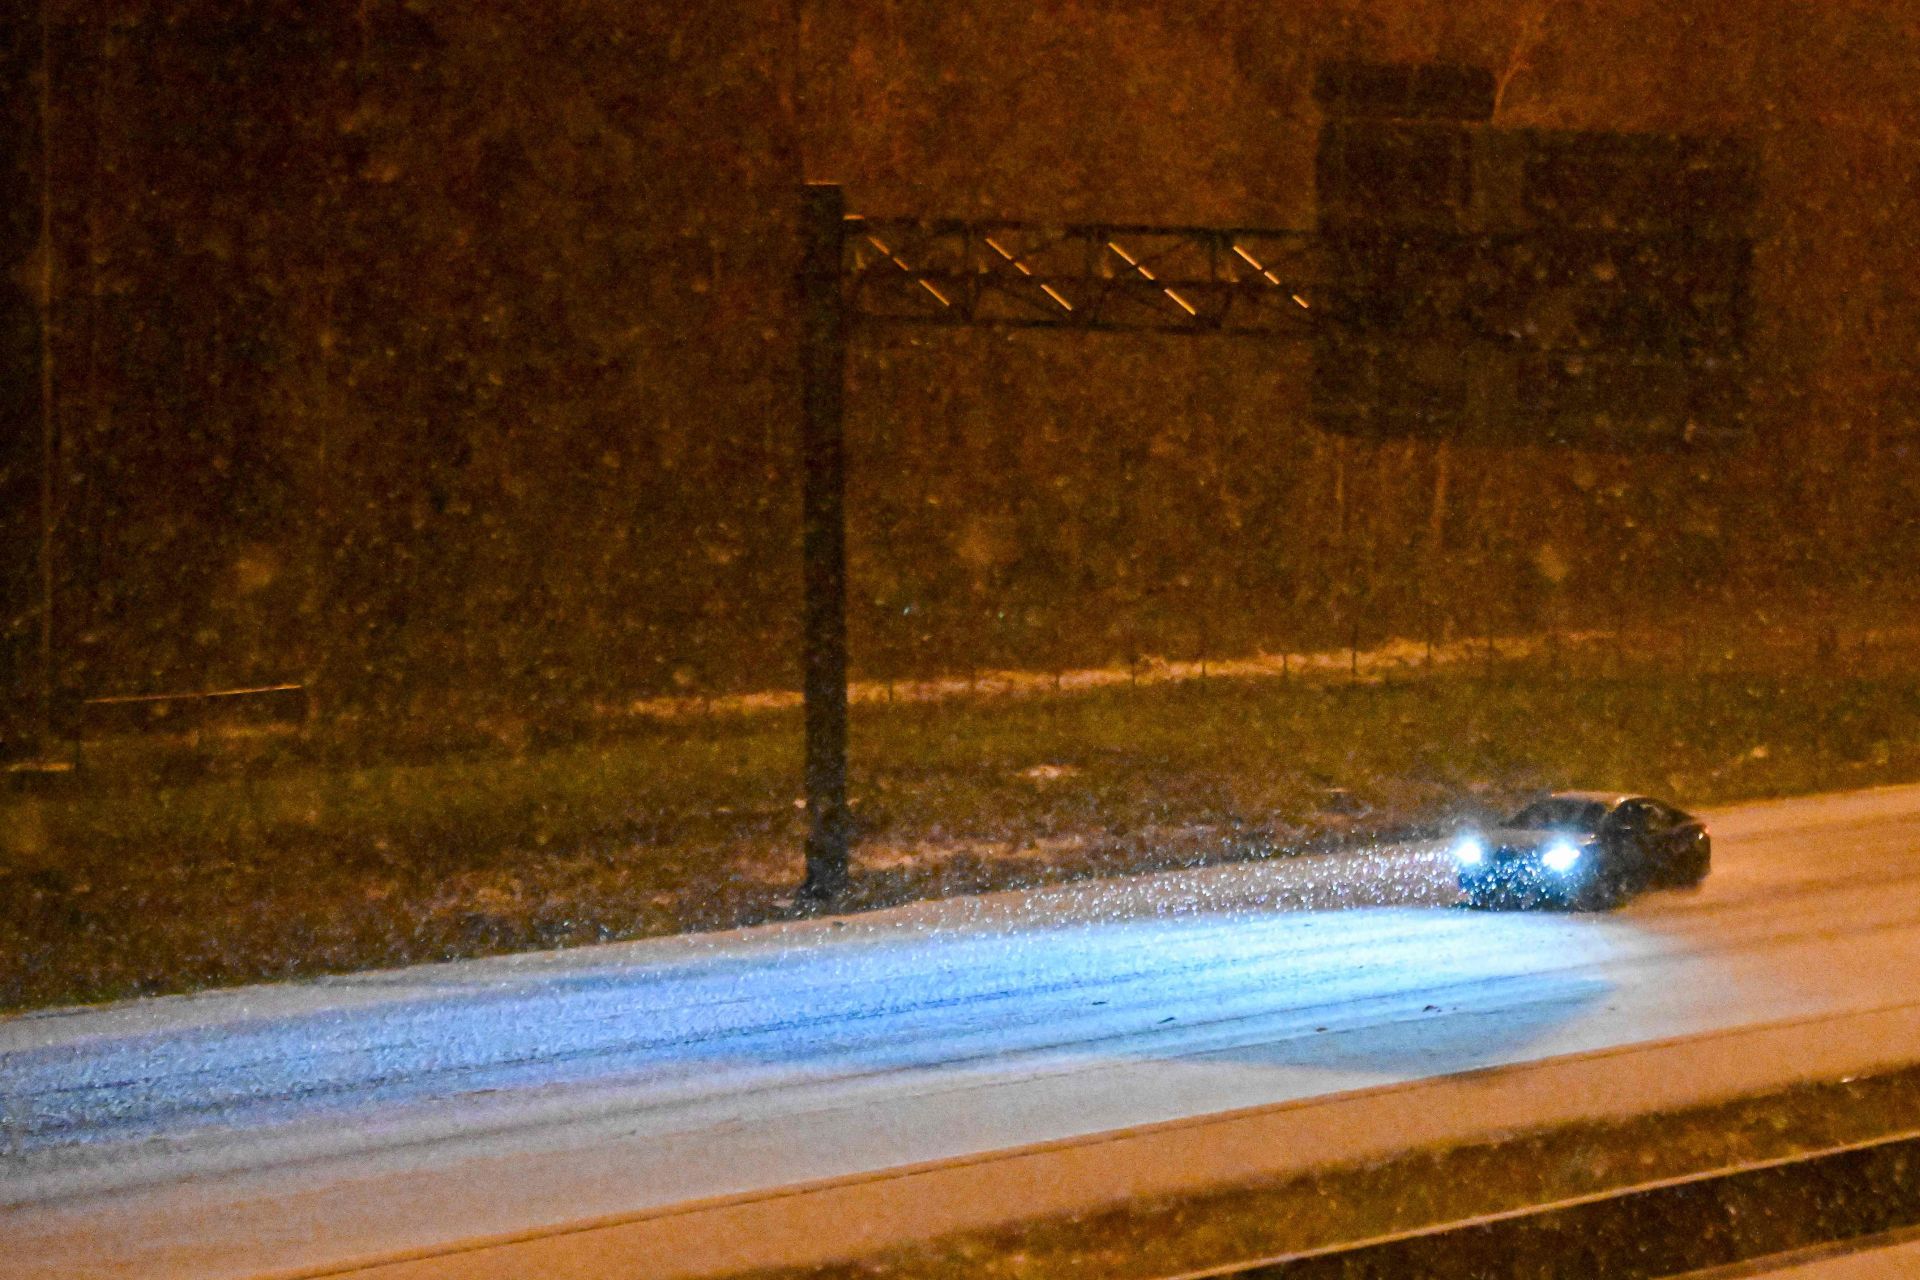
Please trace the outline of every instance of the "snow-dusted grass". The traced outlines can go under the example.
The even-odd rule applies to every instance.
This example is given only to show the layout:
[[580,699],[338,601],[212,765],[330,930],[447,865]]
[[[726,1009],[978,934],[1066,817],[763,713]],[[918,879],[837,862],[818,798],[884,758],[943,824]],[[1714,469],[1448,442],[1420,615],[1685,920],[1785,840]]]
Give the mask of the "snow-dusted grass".
[[[743,1273],[735,1280],[940,1280],[959,1275],[981,1280],[1130,1280],[1182,1275],[1377,1238],[1694,1175],[1797,1156],[1913,1131],[1920,1123],[1920,1071],[1907,1070],[1831,1083],[1811,1083],[1776,1093],[1624,1121],[1585,1123],[1456,1148],[1412,1152],[1384,1161],[1326,1169],[1302,1177],[1156,1201],[1133,1202],[1098,1213],[951,1236],[843,1263]],[[1669,1225],[1669,1229],[1730,1230],[1725,1220]],[[1462,1260],[1475,1257],[1472,1240],[1465,1240]]]
[[[853,794],[862,829],[852,907],[1069,878],[1284,853],[1357,833],[1439,824],[1549,785],[1649,789],[1690,804],[1920,778],[1920,675],[1771,674],[1762,660],[1682,676],[1614,651],[1585,671],[1566,663],[1448,664],[1388,681],[1247,674],[1129,684],[1101,683],[1026,696],[867,701],[854,710]],[[17,1007],[738,924],[776,914],[801,874],[798,712],[790,707],[757,714],[654,718],[644,730],[550,750],[348,769],[314,767],[174,781],[95,772],[60,790],[0,799],[0,1005]]]

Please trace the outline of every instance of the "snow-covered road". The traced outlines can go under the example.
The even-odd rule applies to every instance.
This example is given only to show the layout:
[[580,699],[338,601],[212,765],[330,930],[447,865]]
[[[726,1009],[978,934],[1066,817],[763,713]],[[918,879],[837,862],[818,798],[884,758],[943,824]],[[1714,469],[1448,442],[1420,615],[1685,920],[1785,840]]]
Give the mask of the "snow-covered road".
[[[1695,1041],[1747,1027],[1818,1024],[1863,1037],[1862,1061],[1920,1059],[1901,1031],[1847,1032],[1851,1015],[1891,1016],[1920,1003],[1920,786],[1756,805],[1712,813],[1717,869],[1703,890],[1652,895],[1609,917],[1458,910],[1444,853],[1432,846],[1248,865],[931,904],[864,916],[0,1019],[0,1276],[321,1274],[361,1260],[427,1255],[454,1241],[518,1239],[861,1177],[1158,1126],[1659,1041]],[[1345,1150],[1364,1155],[1398,1136],[1356,1132]],[[424,1262],[391,1274],[447,1275]]]

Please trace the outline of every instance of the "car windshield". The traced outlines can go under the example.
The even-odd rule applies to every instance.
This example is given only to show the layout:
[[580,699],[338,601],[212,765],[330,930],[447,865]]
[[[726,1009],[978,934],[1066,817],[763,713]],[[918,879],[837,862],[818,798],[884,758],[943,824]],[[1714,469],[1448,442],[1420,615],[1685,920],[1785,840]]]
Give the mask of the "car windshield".
[[1503,823],[1504,827],[1516,829],[1561,829],[1588,832],[1596,831],[1606,815],[1606,806],[1598,801],[1564,798],[1551,798],[1534,803],[1524,808]]

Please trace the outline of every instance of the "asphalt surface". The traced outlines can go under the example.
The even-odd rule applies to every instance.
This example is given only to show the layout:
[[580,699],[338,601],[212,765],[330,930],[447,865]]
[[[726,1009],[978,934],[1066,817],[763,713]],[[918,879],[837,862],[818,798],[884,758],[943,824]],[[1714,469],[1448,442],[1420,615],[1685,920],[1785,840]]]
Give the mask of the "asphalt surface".
[[[287,1270],[574,1218],[674,1205],[1272,1104],[1738,1027],[1920,1004],[1920,787],[1762,804],[1711,812],[1716,870],[1703,889],[1653,894],[1607,916],[1466,911],[1456,904],[1448,858],[1439,845],[1247,865],[918,906],[864,916],[0,1019],[0,1275],[245,1274],[255,1263]],[[182,1245],[217,1229],[185,1219],[349,1179],[366,1184],[510,1155],[532,1171],[510,1189],[473,1179],[444,1222],[369,1195],[350,1216],[336,1207],[274,1240],[242,1225],[256,1262]]]

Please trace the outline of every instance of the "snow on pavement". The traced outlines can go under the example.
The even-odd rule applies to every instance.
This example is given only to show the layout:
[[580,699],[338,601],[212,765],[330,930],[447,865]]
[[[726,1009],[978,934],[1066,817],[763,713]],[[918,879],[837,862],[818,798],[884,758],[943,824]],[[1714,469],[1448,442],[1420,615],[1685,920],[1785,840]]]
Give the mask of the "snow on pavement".
[[[547,1153],[550,1181],[471,1195],[456,1229],[513,1230],[549,1218],[665,1205],[1627,1044],[1920,998],[1906,978],[1920,963],[1920,787],[1752,805],[1713,813],[1717,871],[1702,891],[1652,895],[1611,916],[1471,912],[1455,907],[1446,854],[1436,845],[1229,866],[910,906],[870,915],[28,1015],[0,1021],[0,1205],[0,1240],[110,1204],[135,1205],[193,1174],[202,1198],[218,1187],[314,1185],[347,1171],[445,1168],[466,1159]],[[618,1137],[619,1179],[568,1180],[581,1151]],[[356,1235],[355,1249],[393,1242],[376,1227]]]

